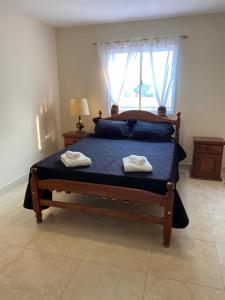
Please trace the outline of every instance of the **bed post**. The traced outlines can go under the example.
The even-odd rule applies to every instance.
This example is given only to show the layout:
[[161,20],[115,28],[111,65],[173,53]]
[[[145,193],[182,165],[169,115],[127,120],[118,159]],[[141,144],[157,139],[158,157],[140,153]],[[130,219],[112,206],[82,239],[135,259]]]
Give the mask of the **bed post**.
[[163,234],[163,238],[164,246],[169,248],[172,229],[173,210],[174,194],[173,189],[174,191],[174,185],[172,182],[168,182],[167,185],[167,192],[166,197],[167,197],[164,209],[164,217]]
[[38,181],[37,172],[37,168],[32,168],[31,173],[32,175],[30,183],[31,183],[31,190],[32,196],[33,210],[34,210],[36,215],[36,219],[37,223],[41,223],[42,221],[42,212],[41,207],[39,203],[39,196],[40,192],[38,190]]
[[179,133],[181,118],[180,120],[181,113],[179,112],[178,111],[177,116],[176,124],[175,127],[176,125],[175,139],[178,144],[179,142]]

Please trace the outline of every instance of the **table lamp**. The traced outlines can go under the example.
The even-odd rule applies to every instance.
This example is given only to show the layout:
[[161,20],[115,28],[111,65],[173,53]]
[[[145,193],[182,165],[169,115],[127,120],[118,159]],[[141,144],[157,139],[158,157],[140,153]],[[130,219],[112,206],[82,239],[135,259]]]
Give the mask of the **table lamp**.
[[78,99],[71,99],[70,102],[70,114],[73,116],[78,116],[78,121],[76,124],[76,128],[78,129],[79,133],[82,133],[82,129],[84,128],[84,125],[82,121],[81,116],[85,116],[89,115],[89,111],[88,102],[86,98],[82,98]]

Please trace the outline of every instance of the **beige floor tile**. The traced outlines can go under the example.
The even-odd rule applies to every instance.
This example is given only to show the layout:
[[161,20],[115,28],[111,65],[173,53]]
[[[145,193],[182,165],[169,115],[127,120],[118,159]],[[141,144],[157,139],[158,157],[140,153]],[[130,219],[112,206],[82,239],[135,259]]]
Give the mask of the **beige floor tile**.
[[183,203],[186,210],[191,211],[203,213],[208,213],[208,207],[205,198],[204,193],[200,192],[199,193],[193,192],[194,193],[189,193],[191,194],[187,196],[183,196],[182,193],[180,195]]
[[47,300],[56,300],[56,297],[48,294],[49,295],[44,295],[44,299],[43,296],[41,293],[36,293],[32,291],[28,290],[27,291],[25,287],[22,289],[10,288],[5,285],[1,283],[0,284],[0,299],[3,300],[38,300],[42,299]]
[[225,284],[225,245],[220,244],[216,244],[216,246],[218,254],[220,264],[221,268],[222,276],[223,274],[224,286]]
[[0,207],[0,224],[3,220],[4,221],[10,218],[11,218],[12,214],[13,215],[15,211],[13,208],[13,210],[11,209]]
[[[58,226],[57,233],[73,237],[90,240],[92,241],[101,237],[101,234],[104,234],[105,230],[107,233],[107,229],[112,227],[112,225],[102,223],[99,221],[99,217],[96,215],[76,213],[66,210],[62,210],[59,217],[57,217],[56,221],[55,219],[56,225],[58,220],[62,220],[61,221],[63,225],[62,226]],[[116,227],[113,228],[116,230]]]
[[110,266],[116,267],[127,270],[141,272],[147,272],[151,253],[152,241],[152,237],[150,233],[151,232],[139,231],[137,226],[136,231],[134,228],[131,232],[131,227],[125,231],[119,232],[111,232],[106,230],[104,235],[99,236],[92,244],[89,249],[87,255],[85,256],[85,260],[104,264]]
[[210,216],[212,224],[213,235],[214,237],[214,241],[220,243],[224,243],[225,245],[225,214],[221,214],[211,213]]
[[16,191],[21,192],[19,191],[24,192],[25,192],[27,187],[28,181],[28,176],[26,180],[24,180],[18,184],[15,188]]
[[89,239],[81,238],[73,236],[63,234],[59,234],[54,232],[42,232],[38,237],[29,244],[28,248],[41,250],[44,251],[52,253],[59,254],[74,258],[82,259],[86,254],[90,246],[92,241]]
[[212,195],[216,194],[221,195],[225,195],[225,184],[224,182],[216,181],[209,181],[207,180],[204,187],[204,192],[207,194],[212,194]]
[[167,277],[167,278],[180,280],[203,285],[210,287],[219,288],[223,289],[224,287],[223,280],[221,274],[215,243],[190,239],[189,238],[173,237],[170,248],[164,248],[158,241],[154,242],[151,259],[150,270],[155,274]]
[[55,208],[55,210],[51,208],[44,210],[42,214],[43,218],[42,217],[43,221],[41,224],[37,224],[35,214],[33,210],[29,210],[22,207],[12,210],[15,212],[11,212],[11,216],[8,216],[5,220],[4,218],[4,223],[8,225],[12,225],[26,227],[33,228],[37,230],[44,231],[53,231],[53,230],[57,231],[59,227],[63,225],[64,223],[58,216],[60,209],[56,210]]
[[[54,208],[47,209],[43,213],[43,224],[36,225],[33,211],[23,209],[23,200],[26,187],[26,183],[22,183],[8,192],[0,195],[0,241],[4,241],[0,245],[0,272],[2,271],[0,282],[0,300],[33,300],[40,299],[53,300],[61,298],[61,294],[71,278],[73,278],[63,295],[63,299],[77,299],[81,300],[104,299],[142,299],[146,272],[149,264],[153,240],[154,242],[150,269],[155,273],[150,273],[147,284],[144,300],[153,299],[191,299],[196,300],[211,299],[220,300],[225,299],[224,292],[213,288],[224,288],[225,283],[225,212],[225,183],[199,180],[189,178],[188,170],[184,170],[181,174],[181,179],[177,187],[190,219],[190,224],[186,229],[174,230],[170,249],[165,249],[162,245],[162,228],[157,225],[134,222],[92,215],[75,213],[71,211]],[[80,203],[86,203],[111,208],[116,204],[97,198],[83,197],[79,195],[67,195],[63,193],[54,193],[55,199]],[[218,244],[216,249],[215,244],[205,241],[216,241],[224,244]],[[76,272],[80,259],[86,258]],[[157,209],[153,207],[149,210],[158,213]],[[197,285],[198,284],[213,287],[209,288]],[[125,207],[118,204],[119,210]],[[21,248],[28,246],[27,250]]]
[[31,250],[26,249],[15,261],[15,262],[8,267],[0,276],[0,281],[7,289],[18,290],[25,290],[30,293],[39,294],[40,298],[45,299],[49,295],[53,297],[51,299],[58,298],[66,286],[79,265],[80,261],[73,259],[57,255],[45,253],[44,252]]
[[179,172],[181,178],[186,177],[190,177],[190,170],[181,166],[180,165]]
[[212,194],[206,194],[205,198],[207,203],[208,211],[212,214],[225,214],[225,194],[223,195],[216,193]]
[[176,186],[179,193],[183,200],[183,197],[188,203],[188,201],[192,201],[192,202],[196,200],[197,202],[198,200],[198,199],[202,198],[203,192],[203,190],[198,187],[191,186],[189,183],[188,185],[184,183],[184,184]]
[[27,226],[19,226],[15,223],[16,224],[9,223],[11,224],[5,223],[4,224],[4,220],[1,224],[0,229],[0,241],[10,244],[25,247],[36,237],[41,233],[35,228]]
[[189,237],[190,238],[203,240],[208,241],[214,241],[213,231],[212,228],[212,223],[209,214],[206,212],[196,212],[193,210],[189,211],[188,210],[189,223],[187,227],[183,229],[173,229],[173,234],[177,236]]
[[205,188],[205,181],[194,179],[186,177],[181,177],[177,185],[177,187],[178,191],[185,195],[187,194],[188,196],[190,193],[197,192],[195,193],[202,192],[203,192]]
[[77,237],[90,239],[94,241],[101,241],[107,237],[108,239],[113,240],[115,236],[122,236],[129,233],[134,235],[134,240],[136,235],[135,230],[138,234],[140,231],[142,235],[146,233],[149,240],[150,232],[146,230],[149,224],[138,222],[134,222],[117,218],[113,218],[91,214],[87,214],[75,213],[71,211],[67,210],[61,210],[60,214],[59,219],[64,220],[64,225],[59,227],[57,231],[58,233]]
[[154,274],[150,273],[148,277],[144,296],[144,300],[202,300],[225,300],[225,291],[201,286],[173,280],[164,278],[159,276],[155,276]]
[[192,184],[193,180],[192,178],[192,182],[186,180],[186,181],[178,185],[177,189],[179,193],[183,203],[186,209],[189,210],[196,212],[206,212],[207,214],[208,210],[207,203],[206,203],[204,191],[204,187],[201,182],[194,185],[193,182]]
[[6,244],[1,242],[0,245],[0,272],[4,271],[8,266],[10,264],[24,251],[24,248],[15,246],[13,245]]
[[9,209],[8,208],[8,213],[5,217],[4,219],[4,223],[10,225],[22,226],[37,227],[35,217],[34,211],[25,209],[22,206],[21,208]]
[[80,266],[78,270],[73,277],[71,281],[63,294],[62,300],[67,300],[75,299],[84,300],[113,300],[117,299],[122,300],[141,300],[143,295],[145,280],[145,276],[139,273],[131,272],[97,264],[88,262],[83,262]]
[[24,196],[25,192],[23,191],[18,191],[14,189],[13,190],[8,192],[1,195],[0,196],[0,207],[7,208],[18,208],[22,207],[23,203]]
[[213,225],[213,231],[214,241],[218,243],[221,243],[225,244],[225,222],[218,222],[218,223]]
[[11,209],[4,208],[0,207],[0,218],[4,218],[5,217],[10,213],[11,213]]
[[206,212],[207,207],[204,206],[203,193],[202,191],[198,191],[192,190],[188,188],[187,190],[180,189],[178,188],[177,190],[182,200],[186,206],[191,209],[191,208],[195,209],[200,210],[204,209]]

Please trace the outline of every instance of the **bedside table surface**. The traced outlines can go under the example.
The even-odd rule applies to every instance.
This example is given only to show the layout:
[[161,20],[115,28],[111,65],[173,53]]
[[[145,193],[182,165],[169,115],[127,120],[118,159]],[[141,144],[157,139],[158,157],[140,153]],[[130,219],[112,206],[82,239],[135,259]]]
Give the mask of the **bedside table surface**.
[[67,132],[61,135],[64,137],[71,138],[69,137],[73,138],[76,137],[81,138],[86,136],[90,134],[89,132],[80,132],[71,131]]
[[64,139],[64,146],[66,147],[78,142],[83,139],[89,136],[90,134],[90,132],[80,132],[70,131],[68,132],[67,132],[63,134],[62,135]]
[[219,137],[193,137],[193,141],[194,143],[211,144],[217,144],[224,145],[225,143],[224,139]]

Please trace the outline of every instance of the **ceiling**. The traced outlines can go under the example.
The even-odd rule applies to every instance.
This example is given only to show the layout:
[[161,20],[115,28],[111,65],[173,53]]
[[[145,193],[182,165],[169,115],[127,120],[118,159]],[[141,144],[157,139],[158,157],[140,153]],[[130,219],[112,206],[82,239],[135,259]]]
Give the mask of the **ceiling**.
[[0,0],[1,1],[12,5],[16,8],[21,10],[47,23],[56,27],[76,25],[81,25],[107,23],[122,21],[141,20],[146,19],[176,16],[180,16],[206,13],[225,12],[225,0]]

